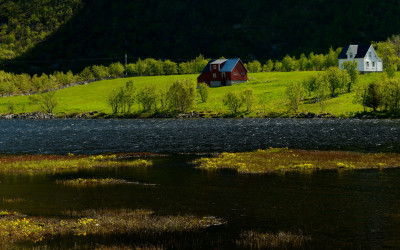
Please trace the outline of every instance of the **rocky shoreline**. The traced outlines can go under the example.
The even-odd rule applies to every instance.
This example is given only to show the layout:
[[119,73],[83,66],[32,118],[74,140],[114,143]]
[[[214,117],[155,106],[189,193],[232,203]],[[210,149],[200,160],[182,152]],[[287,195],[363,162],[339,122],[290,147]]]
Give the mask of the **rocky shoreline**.
[[[0,114],[0,119],[129,119],[152,118],[192,119],[195,118],[263,118],[283,118],[306,119],[333,119],[342,118],[329,113],[324,113],[318,114],[309,112],[307,113],[300,113],[292,115],[281,117],[272,117],[266,116],[250,117],[245,115],[234,117],[229,116],[225,116],[222,114],[207,115],[204,113],[193,111],[186,113],[173,114],[171,113],[159,113],[144,117],[139,114],[129,114],[113,115],[97,112],[99,111],[93,111],[80,114],[68,114],[63,116],[52,114],[47,114],[43,112],[36,111],[36,112],[13,114]],[[364,115],[349,117],[346,118],[363,119],[384,119],[385,117],[378,117],[371,115]],[[393,118],[395,117],[386,117],[386,118]]]

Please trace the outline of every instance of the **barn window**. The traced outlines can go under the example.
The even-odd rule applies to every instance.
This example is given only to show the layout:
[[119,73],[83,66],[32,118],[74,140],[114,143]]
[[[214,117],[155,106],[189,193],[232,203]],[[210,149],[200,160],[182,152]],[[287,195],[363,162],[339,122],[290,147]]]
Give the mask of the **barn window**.
[[213,73],[213,78],[216,78],[216,73]]
[[237,74],[237,72],[234,72],[235,77]]
[[213,69],[217,69],[217,65],[213,65]]
[[222,77],[223,78],[227,77],[226,76],[225,72],[223,72],[221,73]]
[[240,74],[243,76],[245,76],[245,73],[243,72]]

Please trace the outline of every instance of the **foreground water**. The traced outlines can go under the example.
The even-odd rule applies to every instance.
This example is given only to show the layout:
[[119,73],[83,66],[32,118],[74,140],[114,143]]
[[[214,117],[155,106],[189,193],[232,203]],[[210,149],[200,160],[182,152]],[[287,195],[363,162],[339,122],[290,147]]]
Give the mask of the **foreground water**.
[[[380,171],[376,170],[340,172],[334,171],[323,171],[308,175],[303,174],[269,175],[242,175],[229,171],[207,173],[194,168],[188,162],[199,156],[187,153],[233,151],[246,151],[272,147],[285,147],[307,149],[324,149],[370,151],[400,152],[400,122],[389,120],[302,120],[280,119],[249,119],[231,120],[227,119],[181,120],[169,119],[155,120],[48,120],[30,121],[0,120],[0,154],[21,154],[28,153],[63,154],[72,153],[91,154],[113,152],[149,152],[172,153],[171,157],[155,158],[155,165],[149,168],[127,169],[111,168],[60,174],[20,175],[0,174],[0,210],[16,211],[33,216],[44,216],[57,217],[73,210],[98,209],[141,208],[150,209],[161,215],[189,214],[203,216],[209,215],[220,217],[227,221],[227,225],[212,229],[209,233],[210,237],[218,240],[220,248],[232,248],[231,240],[241,232],[247,230],[276,233],[280,231],[304,234],[313,239],[305,248],[400,248],[400,174],[397,169]],[[80,188],[57,185],[55,181],[79,178],[105,178],[109,177],[153,185],[117,185]],[[101,242],[107,245],[116,242]]]
[[110,152],[149,152],[172,153],[218,152],[229,151],[247,151],[272,147],[285,147],[305,149],[322,149],[371,151],[400,152],[400,121],[396,120],[312,119],[197,119],[190,120],[167,119],[137,119],[133,120],[0,120],[0,154],[38,153],[51,154],[65,154],[69,153],[92,154]]
[[[220,239],[219,248],[231,248],[232,239],[245,230],[276,233],[280,231],[298,233],[311,237],[312,241],[305,247],[320,248],[362,248],[375,249],[385,247],[400,248],[400,201],[400,170],[378,170],[342,172],[332,171],[321,171],[310,175],[300,174],[272,175],[242,175],[229,171],[209,173],[198,170],[187,164],[194,158],[189,156],[176,156],[156,159],[153,168],[121,169],[111,168],[52,175],[0,175],[0,208],[12,211],[16,211],[34,216],[45,216],[56,217],[73,210],[98,209],[139,208],[150,209],[161,215],[186,214],[204,216],[217,216],[227,221],[227,225],[216,228],[209,232],[211,238]],[[82,188],[57,185],[55,180],[61,180],[90,177],[110,177],[153,185],[120,185]],[[7,200],[19,198],[17,202],[7,202]],[[117,242],[99,242],[103,244],[114,244]]]

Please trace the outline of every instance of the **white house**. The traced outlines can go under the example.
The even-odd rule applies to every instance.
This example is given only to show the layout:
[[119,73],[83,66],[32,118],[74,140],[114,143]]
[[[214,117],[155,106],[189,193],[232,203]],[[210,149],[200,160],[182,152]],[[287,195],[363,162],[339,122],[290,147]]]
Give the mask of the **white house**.
[[347,61],[357,61],[357,70],[362,73],[377,72],[382,72],[383,70],[382,60],[378,56],[372,45],[350,45],[344,47],[338,57],[339,61],[339,68],[343,68],[343,63]]

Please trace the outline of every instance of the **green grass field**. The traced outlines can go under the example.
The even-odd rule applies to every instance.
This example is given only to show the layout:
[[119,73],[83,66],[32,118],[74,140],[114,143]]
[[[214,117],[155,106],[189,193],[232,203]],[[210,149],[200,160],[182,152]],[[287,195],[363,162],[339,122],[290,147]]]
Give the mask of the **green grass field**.
[[[317,72],[301,71],[303,72],[279,72],[257,73],[250,73],[248,82],[226,87],[211,88],[209,98],[207,103],[201,103],[199,96],[196,106],[191,110],[209,113],[229,114],[229,110],[223,104],[222,99],[224,94],[232,90],[236,90],[240,91],[249,88],[253,88],[257,100],[251,114],[245,114],[249,116],[259,116],[285,113],[287,110],[286,105],[285,90],[288,83],[292,82],[301,81],[319,73]],[[137,90],[148,84],[153,84],[160,87],[164,86],[168,86],[178,79],[190,78],[195,82],[198,75],[175,75],[173,76],[153,76],[124,78],[94,82],[87,85],[76,86],[57,91],[56,98],[59,104],[55,110],[55,113],[61,116],[65,114],[78,113],[82,113],[92,111],[97,111],[111,114],[111,109],[106,102],[107,97],[112,90],[123,86],[128,80],[133,80]],[[358,104],[353,104],[354,93],[344,94],[327,101],[324,111],[336,115],[344,115],[363,110],[362,106]],[[17,96],[13,97],[6,97],[0,98],[0,113],[8,113],[8,103],[15,103],[15,108],[14,113],[30,112],[40,110],[38,106],[30,104],[28,96]],[[309,104],[305,102],[300,108],[299,112],[307,112],[320,113],[321,109],[318,103],[311,103]],[[359,84],[366,84],[381,77],[379,73],[361,75]],[[134,112],[140,111],[137,103],[134,108]]]

